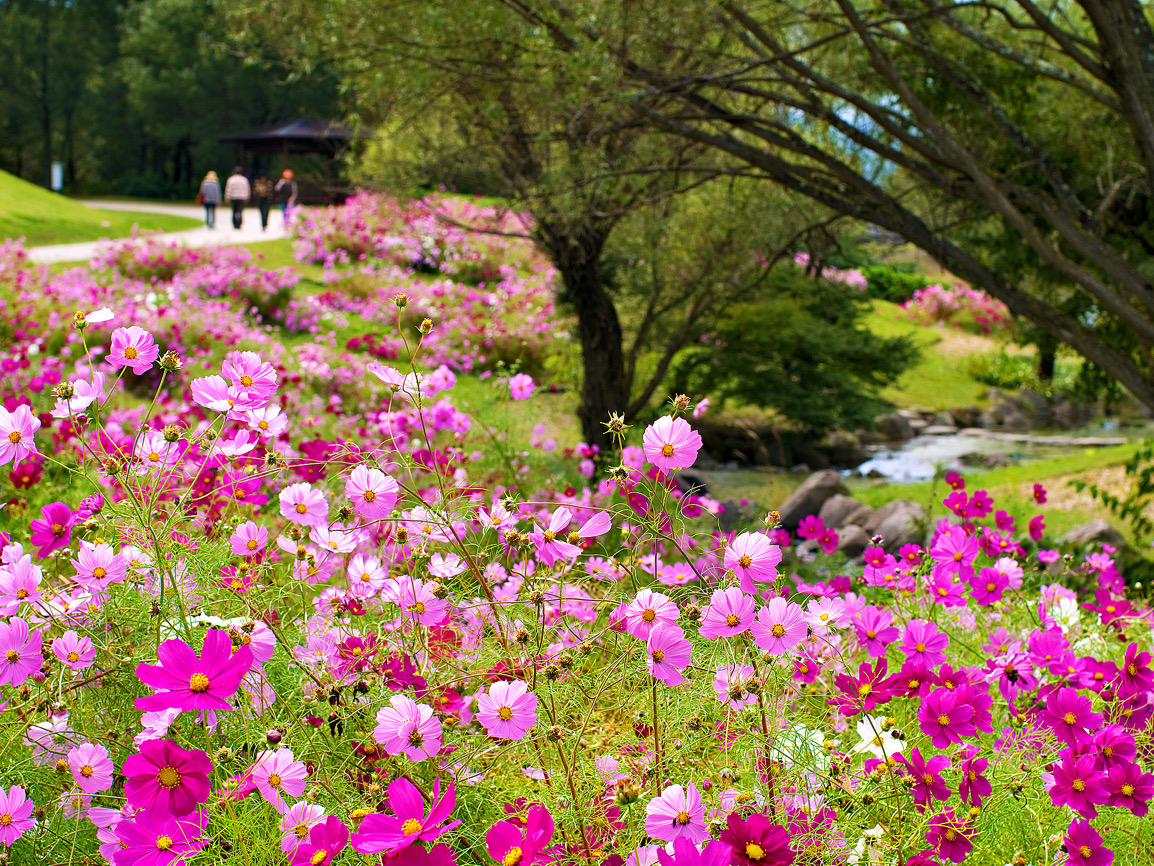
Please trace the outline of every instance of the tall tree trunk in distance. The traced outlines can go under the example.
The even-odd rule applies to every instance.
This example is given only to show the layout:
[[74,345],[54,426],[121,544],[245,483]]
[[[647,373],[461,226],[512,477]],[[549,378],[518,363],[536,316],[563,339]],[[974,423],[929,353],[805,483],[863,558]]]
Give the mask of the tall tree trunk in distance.
[[43,180],[45,188],[51,189],[52,171],[52,125],[49,80],[49,53],[50,3],[42,1],[40,5],[41,9],[41,28],[39,36],[40,48],[40,70],[39,93],[43,155]]
[[609,454],[613,444],[605,426],[611,412],[625,414],[631,385],[627,380],[621,327],[614,304],[600,279],[599,264],[607,231],[586,227],[574,231],[565,226],[540,224],[542,237],[560,274],[577,316],[584,371],[581,400],[578,415],[585,441],[599,446],[603,454]]

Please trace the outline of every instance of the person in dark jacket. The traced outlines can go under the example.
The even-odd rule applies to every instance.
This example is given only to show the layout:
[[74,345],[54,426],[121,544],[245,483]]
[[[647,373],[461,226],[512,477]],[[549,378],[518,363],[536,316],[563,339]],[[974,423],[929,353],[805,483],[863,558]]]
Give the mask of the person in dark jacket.
[[209,171],[202,182],[200,189],[201,200],[205,208],[206,229],[215,229],[215,212],[222,199],[222,192],[218,177],[215,171]]
[[291,170],[285,169],[275,188],[278,202],[281,207],[284,220],[284,224],[287,229],[292,211],[296,206],[298,194],[298,187]]
[[262,231],[267,231],[271,201],[274,191],[273,184],[263,170],[253,184],[253,195],[256,201],[260,215]]

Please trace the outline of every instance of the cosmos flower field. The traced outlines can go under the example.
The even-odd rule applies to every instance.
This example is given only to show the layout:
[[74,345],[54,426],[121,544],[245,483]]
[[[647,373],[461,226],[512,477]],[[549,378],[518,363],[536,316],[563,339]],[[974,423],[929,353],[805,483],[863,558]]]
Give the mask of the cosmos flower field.
[[323,291],[302,293],[296,269],[267,270],[245,250],[189,251],[158,240],[115,246],[89,265],[54,273],[31,265],[17,242],[0,246],[0,450],[6,507],[0,513],[0,842],[10,864],[392,864],[774,866],[835,863],[1120,866],[1154,860],[1152,610],[1109,546],[1061,547],[1045,533],[1045,488],[1035,486],[1038,515],[1021,527],[970,479],[950,474],[939,493],[952,517],[927,526],[924,542],[893,549],[879,537],[855,566],[836,553],[837,534],[812,517],[789,533],[771,512],[762,523],[722,533],[717,501],[681,491],[675,479],[700,456],[693,406],[709,395],[674,395],[649,424],[607,418],[615,449],[552,441],[544,424],[527,440],[455,398],[467,380],[492,390],[499,413],[538,417],[547,354],[570,327],[553,303],[557,275],[527,241],[461,230],[460,224],[507,230],[519,218],[456,199],[405,203],[363,194],[342,208],[311,213],[296,227],[298,259],[323,266]]

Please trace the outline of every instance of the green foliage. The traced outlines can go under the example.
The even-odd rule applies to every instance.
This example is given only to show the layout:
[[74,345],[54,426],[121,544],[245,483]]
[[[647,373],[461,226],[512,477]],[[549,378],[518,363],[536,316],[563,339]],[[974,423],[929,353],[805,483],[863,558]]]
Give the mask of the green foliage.
[[1068,484],[1079,492],[1088,492],[1096,500],[1100,502],[1112,513],[1128,522],[1137,537],[1144,538],[1154,534],[1154,522],[1147,515],[1147,511],[1154,500],[1154,440],[1146,440],[1124,464],[1125,476],[1130,485],[1125,495],[1116,495],[1104,489],[1097,484],[1078,479],[1071,480]]
[[1045,383],[1038,376],[1037,357],[1033,355],[1011,354],[1004,351],[995,354],[974,355],[969,361],[967,373],[974,379],[989,386],[1009,390],[1028,388],[1042,394],[1055,393],[1069,393],[1074,389],[1083,364],[1077,359],[1065,357],[1059,359],[1055,366],[1054,380]]
[[867,292],[871,297],[893,303],[900,304],[910,299],[916,291],[928,285],[929,281],[921,275],[892,265],[872,265],[861,269],[868,282]]
[[863,324],[870,307],[864,300],[841,287],[807,277],[791,264],[773,269],[758,299],[734,305],[723,313],[715,328],[678,358],[671,376],[677,390],[693,394],[708,394],[716,399],[773,409],[799,429],[818,432],[837,427],[852,429],[869,425],[875,416],[891,406],[879,394],[917,359],[917,349],[910,339],[903,337],[878,337]]

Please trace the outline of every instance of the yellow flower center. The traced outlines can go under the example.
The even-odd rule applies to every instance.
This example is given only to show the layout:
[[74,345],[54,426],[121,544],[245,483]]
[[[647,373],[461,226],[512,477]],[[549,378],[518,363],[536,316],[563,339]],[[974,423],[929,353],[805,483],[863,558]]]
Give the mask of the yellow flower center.
[[8,436],[9,441],[13,444],[17,444],[22,440],[22,435],[20,431],[13,430]]
[[423,742],[423,736],[419,730],[414,729],[408,736],[408,742],[413,746],[420,746]]
[[691,820],[690,816],[686,811],[682,811],[677,813],[675,821],[680,824],[684,826],[689,824]]
[[505,854],[501,861],[502,866],[518,866],[522,859],[523,853],[521,848],[514,846]]
[[210,682],[208,677],[202,673],[195,673],[190,677],[189,684],[190,691],[197,693],[202,693],[208,691],[210,687]]
[[655,610],[648,608],[642,612],[642,618],[645,623],[653,623],[657,617]]
[[1074,724],[1076,720],[1075,715],[1071,712],[1067,712],[1063,717],[1063,721],[1067,724]]
[[310,863],[314,866],[318,866],[326,860],[328,856],[328,852],[322,849],[315,852],[310,859]]
[[247,386],[245,387],[252,386],[253,382],[252,378],[246,375],[242,375],[241,380],[242,385]]
[[108,574],[105,568],[98,566],[93,569],[93,577],[99,579],[103,578]]
[[746,856],[752,861],[760,861],[764,856],[765,852],[760,846],[753,842],[749,842],[746,846]]
[[1129,797],[1133,796],[1135,789],[1134,785],[1126,784],[1121,785],[1121,791],[1123,795]]
[[75,651],[70,651],[67,655],[67,661],[74,663],[79,660],[79,654]]
[[655,662],[659,663],[663,662],[665,656],[665,652],[659,649],[652,652],[652,657]]
[[89,765],[84,765],[80,771],[81,775],[87,778],[92,776],[94,773],[94,769]]
[[174,788],[180,784],[182,778],[179,772],[172,766],[165,766],[157,773],[157,779],[162,786],[169,789]]
[[1083,845],[1079,847],[1079,852],[1082,857],[1086,858],[1090,857],[1092,853],[1092,850],[1089,846]]
[[871,629],[866,632],[868,638],[872,640],[876,638],[876,633],[875,631]]
[[915,650],[920,653],[924,653],[926,650],[926,645],[920,642],[915,645]]
[[944,726],[949,725],[950,721],[949,716],[944,714],[940,714],[937,720],[939,725]]
[[11,649],[6,652],[5,657],[8,662],[13,663],[17,662],[20,657],[18,651]]
[[872,693],[872,685],[868,683],[860,684],[858,691],[860,696],[865,697]]
[[5,813],[0,816],[0,826],[8,826],[12,824],[13,820],[13,816],[9,813]]
[[255,550],[258,546],[258,542],[254,539],[249,539],[246,544],[247,549],[251,550]]
[[928,785],[933,783],[934,779],[933,774],[929,773],[925,773],[922,778],[924,783]]
[[661,451],[662,456],[667,457],[671,457],[674,453],[674,448],[671,444],[667,443],[662,446]]
[[268,784],[273,788],[279,788],[282,783],[282,779],[279,774],[273,773],[268,778]]
[[1084,781],[1080,779],[1075,779],[1072,784],[1073,789],[1079,792],[1085,791],[1086,786]]
[[744,568],[750,567],[752,561],[750,556],[746,555],[742,555],[739,559],[739,565]]
[[124,351],[124,356],[128,359],[133,359],[137,358],[138,354],[136,347],[128,346]]
[[174,846],[174,841],[169,835],[160,835],[156,841],[156,847],[158,850],[165,851],[169,850]]
[[731,614],[726,617],[726,625],[730,627],[735,627],[740,623],[740,619],[736,614]]
[[296,504],[295,509],[298,514],[305,514],[307,511],[307,505],[302,502]]
[[269,427],[268,422],[264,420],[260,420],[257,425],[259,429],[268,431]]
[[551,542],[555,540],[556,534],[550,530],[546,530],[543,535],[545,542]]
[[500,720],[505,721],[509,720],[512,717],[513,713],[510,707],[507,706],[503,706],[498,709],[497,715]]
[[21,588],[17,591],[16,595],[18,599],[22,600],[28,597],[29,593],[25,588]]
[[953,556],[954,561],[959,562],[963,561],[963,555],[961,551],[955,553]]
[[780,637],[784,635],[785,631],[784,626],[780,624],[776,624],[771,628],[771,633],[776,637]]
[[957,838],[957,834],[955,830],[951,829],[947,829],[944,835],[946,840],[950,842],[954,842]]
[[403,822],[402,829],[403,833],[407,836],[418,833],[422,829],[421,824],[418,820],[411,818]]
[[367,502],[373,502],[376,497],[375,491],[371,490],[366,490],[363,494],[363,500]]
[[307,838],[309,834],[309,827],[304,824],[298,824],[294,829],[294,833],[298,838],[303,839]]

